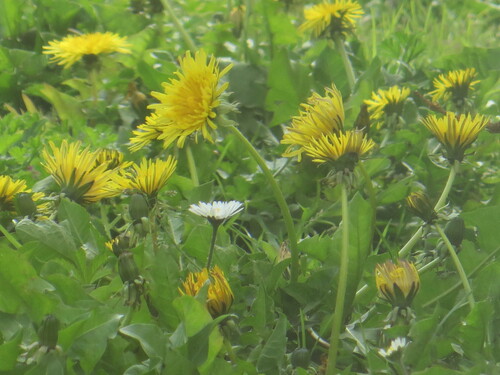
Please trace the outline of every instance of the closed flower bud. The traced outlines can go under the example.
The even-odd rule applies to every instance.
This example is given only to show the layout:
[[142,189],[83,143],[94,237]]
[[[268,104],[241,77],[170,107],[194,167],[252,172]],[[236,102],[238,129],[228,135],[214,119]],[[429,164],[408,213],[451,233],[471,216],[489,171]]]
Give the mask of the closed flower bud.
[[149,206],[145,197],[142,194],[136,193],[131,196],[129,206],[129,212],[132,219],[136,222],[140,222],[142,217],[149,217]]
[[376,275],[376,285],[381,295],[395,307],[405,308],[410,306],[412,301],[419,289],[420,283],[418,272],[413,264],[404,260],[399,260],[397,264],[395,264],[390,260],[389,260],[382,264],[377,264],[375,271]]
[[465,231],[465,227],[464,220],[459,217],[455,217],[447,223],[445,229],[445,233],[451,243],[456,247],[460,246],[463,240]]
[[23,192],[16,195],[14,199],[14,203],[17,211],[20,216],[32,216],[37,212],[37,208],[32,198],[32,194]]
[[227,280],[224,275],[223,271],[216,265],[209,271],[204,267],[201,272],[191,273],[188,275],[186,280],[183,284],[183,290],[179,288],[180,295],[185,295],[196,296],[206,283],[209,283],[206,306],[212,317],[215,318],[228,312],[233,302],[234,296]]
[[438,217],[426,194],[422,192],[412,192],[406,199],[407,204],[410,209],[415,215],[419,217],[427,223],[430,224]]
[[39,341],[41,346],[47,347],[49,351],[56,348],[58,338],[59,324],[59,320],[53,315],[50,314],[45,316],[38,330]]
[[128,251],[121,253],[118,259],[118,271],[123,283],[132,282],[140,276],[137,264],[136,264],[132,253]]
[[305,348],[299,348],[295,350],[294,351],[291,356],[291,363],[294,368],[300,367],[306,369],[309,367],[310,361],[310,355],[309,351]]

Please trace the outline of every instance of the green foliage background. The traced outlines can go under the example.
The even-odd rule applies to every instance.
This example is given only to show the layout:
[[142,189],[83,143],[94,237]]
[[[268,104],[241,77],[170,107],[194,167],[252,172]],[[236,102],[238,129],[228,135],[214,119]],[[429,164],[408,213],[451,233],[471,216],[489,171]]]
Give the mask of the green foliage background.
[[[498,35],[500,10],[490,1],[360,1],[365,13],[353,35],[348,37],[350,58],[359,79],[351,92],[341,58],[331,43],[297,33],[305,4],[300,1],[247,0],[243,4],[233,1],[78,0],[0,1],[0,174],[24,180],[36,191],[57,191],[40,162],[41,151],[50,140],[58,144],[64,139],[80,140],[94,149],[111,146],[122,151],[128,161],[174,153],[180,161],[175,175],[160,194],[159,251],[154,251],[150,234],[143,237],[132,251],[159,315],[153,318],[145,303],[135,311],[124,305],[123,286],[117,271],[117,260],[103,245],[129,220],[127,196],[84,207],[62,198],[55,220],[36,221],[3,213],[1,221],[7,232],[0,238],[0,374],[322,374],[327,350],[315,341],[314,333],[328,339],[335,300],[341,243],[340,189],[325,179],[328,170],[304,159],[300,164],[280,156],[286,148],[280,144],[284,128],[313,91],[320,93],[334,82],[344,96],[347,128],[352,126],[363,102],[376,90],[397,84],[425,94],[432,89],[432,79],[444,71],[474,67],[480,80],[469,108],[498,122],[500,96]],[[439,197],[449,173],[434,140],[418,119],[431,112],[422,99],[413,93],[403,109],[404,126],[389,135],[391,141],[371,154],[364,163],[376,191],[377,211],[374,219],[362,176],[350,198],[350,262],[346,318],[338,364],[344,373],[483,374],[500,374],[500,266],[498,262],[500,215],[499,135],[483,131],[463,164],[450,195],[445,214],[460,214],[467,228],[459,256],[471,283],[476,304],[471,311],[457,274],[437,234],[429,227],[411,255],[414,260],[422,263],[441,257],[438,266],[421,275],[421,286],[412,306],[415,317],[410,324],[384,329],[391,307],[377,296],[374,278],[374,265],[394,256],[421,224],[403,205],[409,192],[424,186],[432,199]],[[279,260],[280,248],[287,237],[280,210],[257,163],[244,152],[238,139],[220,128],[216,143],[191,142],[201,186],[192,183],[184,149],[163,150],[155,145],[131,155],[126,146],[132,131],[149,112],[145,107],[155,101],[148,92],[160,90],[177,69],[177,58],[189,49],[165,8],[169,4],[198,47],[234,66],[228,75],[230,98],[240,110],[231,117],[263,157],[277,179],[289,205],[299,240],[301,276],[297,282],[289,281],[289,260]],[[233,199],[245,202],[245,211],[221,227],[216,245],[215,261],[224,271],[236,298],[229,315],[213,320],[205,307],[205,295],[180,296],[178,289],[187,274],[205,265],[212,229],[206,221],[187,212],[188,205],[202,201]],[[49,62],[41,47],[72,32],[112,31],[128,38],[133,54],[103,57],[97,101],[93,99],[83,63],[66,70]],[[36,351],[37,329],[47,313],[60,319],[59,350],[44,354]],[[397,357],[385,358],[378,353],[394,338],[408,335],[411,341]],[[292,360],[299,348],[306,348],[311,360],[301,368]],[[232,7],[246,5],[241,30],[231,15]],[[129,91],[132,82],[148,102],[134,103]],[[379,145],[388,129],[371,128],[370,135]],[[356,290],[366,284],[367,290],[355,298]]]

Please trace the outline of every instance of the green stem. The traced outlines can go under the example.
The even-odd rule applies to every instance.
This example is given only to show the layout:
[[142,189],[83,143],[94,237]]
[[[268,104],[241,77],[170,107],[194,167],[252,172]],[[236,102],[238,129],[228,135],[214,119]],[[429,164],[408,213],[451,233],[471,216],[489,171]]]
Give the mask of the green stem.
[[265,161],[260,154],[240,131],[233,125],[227,127],[245,146],[247,150],[260,167],[266,178],[274,194],[276,201],[280,208],[287,231],[290,245],[291,259],[291,278],[292,282],[297,281],[299,273],[299,257],[297,243],[297,238],[293,221],[287,204],[282,192],[275,179],[272,173],[267,166]]
[[156,219],[156,211],[157,203],[155,203],[152,208],[150,212],[149,218],[150,230],[152,240],[152,244],[155,255],[157,253],[159,248],[158,243],[158,229]]
[[[370,203],[372,207],[373,215],[373,219],[375,218],[377,204],[376,200],[376,196],[375,189],[374,189],[372,181],[365,167],[364,166],[363,162],[359,162],[357,165],[359,166],[359,169],[365,181],[366,188],[368,192],[368,196]],[[372,220],[372,229],[374,228],[375,222],[376,221]]]
[[98,73],[98,69],[94,68],[90,68],[89,73],[89,79],[90,83],[92,100],[95,109],[96,107],[97,109],[98,97],[98,90],[99,92],[98,85],[98,80],[99,82]]
[[194,53],[197,49],[197,48],[193,40],[187,32],[177,17],[170,3],[170,0],[162,0],[162,3],[168,14],[171,18],[177,30],[178,30],[182,37],[189,50]]
[[444,207],[448,196],[452,186],[460,165],[459,162],[455,161],[453,165],[451,167],[447,182],[439,199],[434,208],[437,212],[438,211],[443,207]]
[[467,276],[459,259],[455,251],[453,246],[446,235],[438,224],[434,224],[436,229],[440,235],[449,251],[451,257],[459,274],[460,278],[468,299],[471,310],[474,308],[475,304],[475,299],[474,301],[473,293],[468,280]]
[[8,229],[4,228],[0,223],[0,231],[15,248],[18,249],[23,246],[6,230]]
[[[445,204],[454,181],[456,176],[459,169],[459,164],[460,163],[456,162],[451,166],[449,175],[445,186],[440,197],[437,202],[434,208],[435,211],[439,211]],[[421,226],[414,234],[410,239],[401,249],[398,254],[401,258],[406,256],[417,242],[420,238],[423,230],[423,226]]]
[[343,323],[344,307],[345,297],[347,286],[348,269],[349,231],[349,214],[348,207],[347,188],[345,183],[342,183],[342,190],[341,198],[342,206],[342,245],[340,261],[340,267],[339,278],[334,315],[333,317],[332,330],[330,341],[330,346],[328,356],[327,375],[335,375],[337,358],[340,344],[340,335]]
[[209,272],[210,268],[214,252],[214,250],[216,239],[218,229],[220,225],[221,224],[217,222],[213,222],[212,225],[213,229],[211,242],[208,256],[207,260],[207,264],[206,267]]
[[[462,285],[462,284],[461,280],[454,285],[436,297],[430,301],[429,301],[422,306],[424,309],[432,305],[440,300],[457,289]],[[469,277],[471,277],[476,274],[479,270],[493,258],[494,258],[499,251],[500,251],[500,247],[498,247],[485,258],[470,272]]]
[[187,158],[188,166],[191,177],[193,184],[195,187],[199,186],[199,180],[196,166],[193,154],[190,145],[188,144],[185,149]]
[[336,47],[340,54],[345,68],[350,89],[352,90],[354,87],[356,79],[352,65],[347,55],[345,48],[344,42],[339,33],[335,33],[333,37],[334,42]]

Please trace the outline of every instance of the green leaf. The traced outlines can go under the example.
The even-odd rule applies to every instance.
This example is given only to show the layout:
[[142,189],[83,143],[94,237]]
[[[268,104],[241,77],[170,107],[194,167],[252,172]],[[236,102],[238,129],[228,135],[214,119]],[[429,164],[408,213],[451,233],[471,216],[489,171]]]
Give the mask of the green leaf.
[[119,323],[123,316],[115,314],[107,318],[105,322],[99,324],[93,325],[94,321],[98,321],[101,319],[95,316],[85,323],[92,325],[89,329],[85,330],[82,334],[76,337],[68,350],[68,356],[74,360],[79,360],[81,366],[85,373],[90,374],[106,350],[108,340],[116,335]]
[[473,310],[470,312],[465,321],[460,328],[462,347],[468,358],[482,358],[483,349],[485,345],[485,341],[487,337],[487,330],[492,321],[494,310],[490,301],[487,300],[476,303]]
[[139,341],[140,344],[145,353],[151,358],[156,357],[163,358],[165,357],[166,341],[165,336],[159,329],[158,325],[148,324],[144,324],[134,324],[121,328],[120,332]]
[[17,362],[17,357],[21,354],[22,350],[20,346],[22,339],[22,334],[20,330],[14,337],[14,338],[10,340],[3,343],[0,347],[0,359],[1,357],[0,366],[0,371],[13,370]]
[[6,247],[0,247],[0,286],[0,311],[15,314],[26,310],[33,320],[40,320],[46,314],[52,311],[55,304],[47,295],[46,292],[54,290],[53,286],[42,279],[38,277],[37,273],[30,263],[26,259],[25,255]]
[[286,49],[278,49],[274,55],[271,64],[268,76],[268,85],[270,88],[266,97],[266,109],[274,113],[270,126],[278,125],[278,124],[289,121],[290,117],[298,112],[301,101],[307,96],[309,89],[309,84],[308,69],[298,63],[292,65]]
[[279,318],[274,329],[262,350],[257,361],[257,367],[259,371],[268,374],[277,374],[282,366],[281,365],[283,361],[286,350],[286,345],[287,339],[286,335],[287,321],[286,316],[282,314]]
[[34,241],[38,241],[45,245],[66,259],[78,265],[76,253],[77,248],[72,236],[67,229],[60,225],[48,220],[37,223],[35,223],[28,219],[22,219],[16,226],[16,232],[22,242]]
[[481,249],[490,252],[499,247],[498,234],[498,228],[500,228],[500,205],[495,205],[497,206],[483,207],[469,212],[465,212],[461,215],[465,222],[466,227],[476,227],[478,235],[477,239]]
[[46,83],[35,85],[26,90],[30,94],[41,97],[53,105],[59,117],[63,121],[68,121],[72,123],[85,123],[86,119],[81,107],[81,105],[79,101],[73,97],[58,90],[52,86]]

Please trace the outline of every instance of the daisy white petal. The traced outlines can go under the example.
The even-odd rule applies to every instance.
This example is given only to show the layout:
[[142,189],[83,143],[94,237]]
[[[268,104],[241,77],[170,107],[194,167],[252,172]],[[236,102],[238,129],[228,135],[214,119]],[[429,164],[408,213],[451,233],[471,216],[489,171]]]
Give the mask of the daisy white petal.
[[223,221],[235,215],[243,210],[243,203],[234,200],[229,202],[217,201],[211,203],[201,202],[200,201],[197,205],[193,204],[190,206],[189,211],[199,216],[205,217],[210,220],[219,221]]

